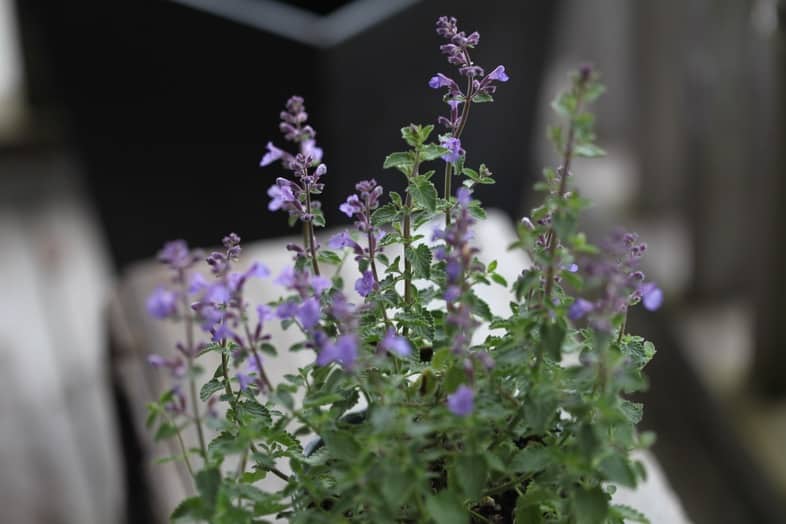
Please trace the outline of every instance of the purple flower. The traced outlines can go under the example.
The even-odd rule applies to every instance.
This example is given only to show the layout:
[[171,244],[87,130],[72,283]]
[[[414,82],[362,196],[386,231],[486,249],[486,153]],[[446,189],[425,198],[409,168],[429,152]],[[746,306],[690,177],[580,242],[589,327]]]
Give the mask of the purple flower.
[[162,287],[157,287],[148,298],[146,304],[148,313],[155,318],[162,319],[170,317],[176,313],[177,300],[177,296],[174,292]]
[[448,409],[454,414],[458,416],[467,416],[473,411],[474,405],[474,393],[472,389],[462,383],[453,394],[448,395],[447,399]]
[[188,292],[193,294],[198,293],[202,291],[208,287],[208,282],[202,274],[198,272],[194,272],[191,276],[188,289]]
[[305,156],[310,158],[312,163],[317,163],[321,161],[323,157],[323,150],[315,145],[317,144],[314,139],[306,139],[301,144],[301,153]]
[[268,205],[268,209],[271,211],[276,211],[282,208],[286,204],[295,200],[295,197],[291,189],[288,185],[284,185],[274,184],[268,189],[267,194],[272,198]]
[[295,284],[295,275],[293,267],[285,267],[274,281],[276,283],[286,288],[292,288]]
[[247,374],[242,372],[238,372],[236,376],[239,384],[240,390],[245,392],[249,386],[254,382],[254,379]]
[[368,271],[363,272],[362,277],[355,282],[355,289],[361,296],[365,297],[369,295],[374,289],[376,284],[374,280],[372,272],[367,270]]
[[650,311],[655,311],[662,305],[663,299],[663,293],[661,289],[657,287],[653,282],[643,284],[638,288],[642,298],[642,302],[645,308]]
[[508,82],[509,78],[505,71],[505,66],[499,65],[489,74],[487,78],[491,80],[503,82]]
[[259,321],[260,324],[264,324],[267,320],[272,319],[274,315],[272,309],[268,306],[263,304],[259,304],[256,309]]
[[465,208],[469,206],[471,202],[471,191],[467,188],[462,186],[458,189],[456,193],[456,197],[458,204]]
[[358,245],[351,237],[348,232],[344,231],[335,235],[330,238],[328,242],[328,246],[332,249],[338,249],[346,247],[354,247]]
[[203,301],[215,304],[223,304],[229,301],[231,294],[229,289],[221,283],[218,282],[211,285],[206,292]]
[[568,313],[568,317],[572,320],[576,320],[580,319],[586,315],[594,310],[594,304],[588,300],[581,298],[577,298],[570,307]]
[[349,217],[349,219],[353,217],[355,213],[363,211],[362,205],[359,200],[359,197],[355,194],[351,194],[353,195],[348,196],[347,200],[339,206],[339,210]]
[[244,276],[245,278],[254,277],[261,278],[265,278],[270,275],[270,270],[263,264],[258,262],[254,262],[245,273]]
[[283,157],[285,153],[284,151],[274,146],[271,141],[266,144],[267,152],[261,160],[260,165],[262,167],[269,165]]
[[321,295],[323,292],[331,287],[331,281],[325,277],[321,276],[312,276],[310,282],[311,286],[313,290],[316,295]]
[[460,297],[461,291],[459,287],[454,285],[455,286],[449,286],[444,293],[443,298],[448,302],[452,302],[456,301]]
[[453,163],[459,160],[465,152],[461,147],[461,143],[460,139],[453,137],[440,137],[441,146],[449,150],[440,158],[449,163]]
[[345,369],[350,370],[353,368],[358,354],[358,343],[355,335],[343,335],[337,339],[335,343],[329,344],[320,352],[317,358],[317,365],[324,366],[332,362],[336,362],[342,365]]
[[395,353],[402,357],[408,356],[413,352],[410,344],[405,337],[396,335],[395,331],[391,326],[387,331],[381,343],[381,347],[387,351]]
[[313,297],[308,299],[307,299],[299,306],[295,315],[305,329],[310,329],[318,324],[320,317],[320,306],[319,301]]
[[441,73],[438,73],[430,79],[428,85],[433,89],[438,89],[443,87],[447,87],[451,89],[451,91],[455,90],[457,91],[459,90],[458,86],[455,81],[445,75]]
[[293,301],[289,301],[281,304],[277,307],[276,312],[276,316],[280,319],[288,319],[294,317],[298,309],[298,304]]

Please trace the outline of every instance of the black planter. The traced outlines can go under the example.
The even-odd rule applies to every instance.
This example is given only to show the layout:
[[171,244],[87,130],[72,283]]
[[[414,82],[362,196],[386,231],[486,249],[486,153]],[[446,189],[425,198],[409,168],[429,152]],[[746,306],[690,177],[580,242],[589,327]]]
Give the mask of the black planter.
[[535,103],[556,2],[500,2],[384,0],[318,2],[257,0],[121,0],[81,3],[17,0],[31,97],[34,107],[55,104],[64,110],[71,138],[78,152],[118,265],[152,254],[165,239],[182,237],[194,244],[211,245],[232,229],[248,240],[286,233],[285,215],[267,213],[265,191],[279,172],[257,167],[267,139],[278,139],[277,115],[289,94],[304,95],[329,167],[327,191],[322,200],[330,220],[343,223],[336,208],[359,178],[375,177],[387,187],[401,187],[398,175],[380,171],[384,155],[401,147],[398,128],[411,122],[433,122],[443,109],[439,95],[425,85],[435,71],[451,71],[438,51],[439,40],[433,29],[436,16],[453,13],[466,28],[482,32],[476,59],[488,68],[504,63],[512,81],[500,88],[495,105],[476,108],[465,135],[470,165],[485,161],[497,175],[498,184],[478,195],[491,206],[517,213],[523,189],[530,186],[530,147]]

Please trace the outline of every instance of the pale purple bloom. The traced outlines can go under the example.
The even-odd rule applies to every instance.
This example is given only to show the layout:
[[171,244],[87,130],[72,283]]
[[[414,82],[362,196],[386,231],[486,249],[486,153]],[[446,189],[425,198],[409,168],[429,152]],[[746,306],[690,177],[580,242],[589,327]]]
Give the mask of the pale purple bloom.
[[276,312],[276,316],[280,319],[288,319],[294,317],[296,313],[298,308],[298,304],[292,301],[288,301],[281,304],[277,307]]
[[189,285],[188,292],[193,294],[202,291],[208,287],[208,282],[202,274],[198,272],[195,272],[191,275]]
[[332,362],[336,362],[342,365],[344,368],[349,370],[353,368],[358,354],[358,344],[355,335],[343,335],[337,339],[335,343],[327,344],[320,352],[317,358],[317,365],[324,366]]
[[309,157],[312,163],[316,163],[321,161],[323,157],[323,150],[316,146],[316,141],[313,139],[308,139],[301,142],[301,153],[305,156]]
[[452,89],[458,89],[458,87],[454,80],[441,73],[438,73],[430,79],[428,85],[433,89],[438,89],[444,87],[448,87]]
[[356,281],[355,285],[355,289],[361,296],[365,297],[374,291],[375,283],[372,272],[367,270],[368,271],[363,272],[362,277]]
[[474,410],[474,391],[469,387],[463,384],[462,383],[453,394],[448,395],[447,399],[448,409],[454,414],[458,416],[467,416]]
[[381,347],[387,351],[395,353],[400,356],[403,357],[409,356],[412,352],[411,345],[405,337],[396,335],[395,331],[391,326],[387,331],[381,343]]
[[351,237],[348,232],[344,231],[335,235],[330,238],[328,242],[328,246],[333,249],[338,249],[346,247],[350,247],[354,248],[357,244]]
[[572,320],[576,320],[580,319],[586,315],[594,310],[594,304],[586,299],[581,298],[577,298],[570,307],[568,313],[568,317]]
[[491,80],[503,82],[508,82],[509,78],[505,71],[505,66],[499,65],[489,74],[487,78]]
[[467,188],[462,186],[457,190],[456,197],[458,204],[464,207],[469,206],[471,201],[471,191]]
[[312,276],[310,282],[311,286],[313,290],[316,295],[321,295],[323,292],[331,287],[331,281],[325,277],[321,276]]
[[245,273],[246,278],[250,277],[265,278],[270,275],[270,271],[268,267],[263,264],[259,262],[254,262]]
[[441,158],[448,163],[453,163],[459,160],[463,156],[464,152],[462,148],[460,139],[453,137],[440,137],[440,145],[448,150]]
[[230,298],[230,290],[226,286],[221,283],[213,283],[208,289],[205,294],[204,300],[211,303],[218,304],[223,304],[228,302]]
[[453,302],[457,300],[460,296],[461,292],[459,286],[449,286],[446,290],[443,297],[447,302]]
[[320,318],[320,306],[319,301],[313,297],[308,299],[307,299],[299,306],[295,315],[298,319],[304,328],[309,329],[317,325]]
[[661,289],[657,287],[654,283],[650,282],[651,283],[646,283],[639,287],[639,291],[642,297],[642,302],[645,308],[650,311],[655,311],[662,305],[663,299],[663,293]]
[[254,379],[247,374],[242,372],[238,372],[237,375],[236,374],[239,385],[241,391],[246,391],[249,386],[254,382]]
[[271,211],[276,211],[282,208],[282,206],[288,202],[295,200],[295,197],[290,187],[285,185],[274,184],[268,189],[267,194],[272,198],[268,205],[268,209]]
[[259,304],[256,309],[259,321],[260,324],[264,324],[267,320],[272,319],[274,315],[272,309],[268,306],[263,304]]
[[354,214],[362,211],[363,207],[359,200],[359,197],[355,194],[353,194],[348,196],[346,201],[339,206],[339,210],[350,218],[354,217]]
[[574,273],[578,272],[578,265],[574,263],[571,264],[565,268],[568,271],[572,273]]
[[157,354],[150,354],[147,358],[147,362],[153,367],[157,368],[166,367],[169,361],[165,358]]
[[295,275],[293,267],[285,267],[274,281],[276,283],[284,287],[289,288],[293,287],[295,283]]
[[269,165],[283,157],[285,153],[284,151],[274,146],[271,141],[266,144],[267,152],[261,160],[260,165],[262,167]]
[[172,316],[176,313],[177,300],[177,296],[174,292],[162,287],[157,287],[148,298],[146,304],[148,313],[155,318],[162,319]]

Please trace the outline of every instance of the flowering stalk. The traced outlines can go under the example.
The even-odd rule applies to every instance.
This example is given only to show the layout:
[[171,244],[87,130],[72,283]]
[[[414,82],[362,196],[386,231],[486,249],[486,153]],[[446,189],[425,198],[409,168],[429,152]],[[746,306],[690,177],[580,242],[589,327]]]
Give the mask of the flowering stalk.
[[[567,139],[565,143],[562,165],[559,170],[560,183],[557,195],[559,201],[563,200],[567,192],[567,180],[570,175],[570,169],[574,151],[574,145],[576,134],[576,121],[581,113],[587,86],[593,70],[588,66],[583,66],[576,78],[575,87],[575,108],[570,115]],[[543,296],[543,304],[546,305],[550,303],[555,277],[555,268],[557,264],[556,252],[559,240],[552,224],[547,235],[548,264],[545,279],[545,288]]]

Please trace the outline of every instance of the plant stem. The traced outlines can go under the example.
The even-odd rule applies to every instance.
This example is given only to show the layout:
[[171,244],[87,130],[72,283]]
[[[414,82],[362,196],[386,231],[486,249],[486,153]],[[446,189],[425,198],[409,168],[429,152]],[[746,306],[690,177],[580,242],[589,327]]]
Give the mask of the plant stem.
[[309,218],[306,222],[307,226],[308,249],[309,249],[312,262],[312,267],[315,275],[319,276],[320,272],[316,254],[315,235],[313,225],[312,207],[310,193],[310,184],[305,184],[306,204],[306,211]]
[[188,457],[188,453],[180,430],[171,418],[167,415],[165,411],[161,411],[167,421],[175,430],[176,436],[180,446],[187,469],[192,478],[194,478],[194,472],[192,466]]
[[[412,293],[411,289],[412,283],[412,271],[411,262],[407,256],[406,252],[411,243],[411,218],[412,198],[409,190],[407,187],[404,205],[404,212],[402,230],[403,228],[404,258],[404,299],[407,311],[412,302]],[[419,152],[416,152],[411,173],[407,180],[409,181],[417,175],[419,168]],[[408,334],[408,326],[404,326],[402,334],[406,337]]]
[[[560,177],[560,184],[558,192],[558,197],[561,201],[567,192],[567,182],[573,157],[576,125],[576,119],[580,115],[585,92],[584,83],[579,83],[576,98],[576,106],[575,111],[570,119],[567,139],[566,141]],[[543,299],[544,310],[551,299],[556,268],[556,250],[559,243],[555,229],[552,224],[547,235],[548,241],[548,257],[549,263],[547,269],[545,288]]]
[[[375,253],[376,241],[370,228],[367,234],[369,249],[369,260],[373,278],[378,288],[381,286],[375,260]],[[384,304],[381,305],[382,316],[387,327],[392,327],[386,311]]]
[[188,290],[187,289],[185,270],[180,269],[178,273],[178,278],[182,286],[182,302],[185,322],[186,344],[185,351],[187,359],[187,363],[189,380],[189,392],[192,406],[194,423],[196,428],[201,455],[203,460],[207,461],[207,449],[202,425],[202,421],[198,403],[198,399],[196,387],[196,380],[194,374],[194,332],[193,319],[191,315],[187,297]]
[[[468,119],[471,103],[471,99],[473,95],[472,90],[472,83],[471,79],[468,79],[466,100],[464,105],[457,129],[455,132],[455,138],[460,138]],[[448,203],[452,192],[451,184],[452,186],[453,166],[451,163],[447,163],[445,169],[443,195]],[[448,206],[445,211],[445,223],[446,227],[450,225],[451,221],[450,214],[450,207]],[[471,62],[467,53],[467,60]]]

